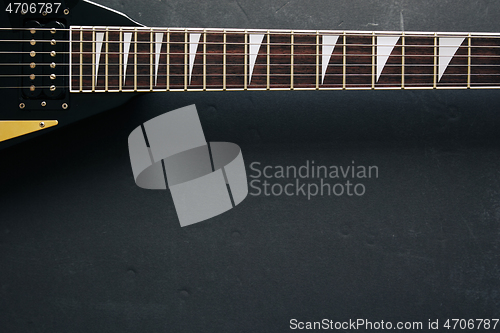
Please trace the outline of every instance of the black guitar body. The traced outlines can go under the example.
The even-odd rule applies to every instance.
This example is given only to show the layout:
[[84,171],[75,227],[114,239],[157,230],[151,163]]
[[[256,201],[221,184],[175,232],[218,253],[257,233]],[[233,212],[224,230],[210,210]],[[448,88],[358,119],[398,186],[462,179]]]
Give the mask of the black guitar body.
[[[110,25],[132,27],[140,25],[121,13],[93,3],[82,0],[62,2],[57,14],[32,14],[8,13],[0,10],[0,28],[12,28],[12,30],[0,30],[0,40],[12,40],[16,42],[0,43],[0,63],[10,65],[2,65],[2,75],[0,79],[0,87],[16,87],[7,89],[0,89],[1,111],[0,120],[57,120],[59,124],[54,127],[15,138],[0,143],[0,150],[56,129],[121,105],[138,94],[133,93],[121,94],[70,94],[68,82],[69,68],[68,63],[69,41],[69,33],[66,29],[71,25],[80,25],[101,26]],[[46,43],[38,43],[30,45],[31,39],[63,41],[54,45],[41,45]],[[34,35],[26,28],[41,28]],[[52,28],[64,28],[54,34],[48,29]],[[48,52],[52,50],[56,51],[56,57],[41,52]],[[57,76],[55,80],[50,80],[48,75],[53,73]],[[54,93],[48,88],[52,85],[56,86]],[[56,68],[49,68],[52,61],[56,64]],[[34,81],[29,78],[29,74],[35,74]],[[35,50],[35,55],[31,58],[30,51]],[[30,68],[30,63],[35,63],[35,68]],[[34,92],[28,88],[35,85]],[[70,13],[65,14],[66,8]]]

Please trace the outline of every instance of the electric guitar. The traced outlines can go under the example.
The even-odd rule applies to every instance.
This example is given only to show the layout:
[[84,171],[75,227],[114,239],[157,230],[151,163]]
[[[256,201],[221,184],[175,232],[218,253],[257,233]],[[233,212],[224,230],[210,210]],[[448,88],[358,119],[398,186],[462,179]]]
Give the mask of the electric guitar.
[[489,33],[455,33],[368,31],[330,31],[175,28],[155,28],[145,27],[118,12],[85,0],[71,0],[52,3],[17,3],[5,2],[1,12],[0,43],[0,96],[2,103],[0,118],[0,149],[122,104],[135,95],[150,92],[273,90],[432,89],[487,89],[500,87],[500,35]]

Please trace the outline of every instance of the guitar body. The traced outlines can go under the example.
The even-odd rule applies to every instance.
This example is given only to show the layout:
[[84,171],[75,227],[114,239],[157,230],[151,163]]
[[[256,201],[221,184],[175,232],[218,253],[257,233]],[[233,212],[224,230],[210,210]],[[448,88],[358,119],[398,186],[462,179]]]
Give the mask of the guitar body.
[[[74,94],[69,93],[67,76],[69,66],[62,65],[60,72],[65,80],[59,81],[63,86],[61,94],[53,98],[44,91],[40,95],[30,96],[28,89],[0,89],[0,98],[2,105],[0,120],[11,121],[22,121],[35,120],[43,121],[57,120],[57,126],[40,130],[5,141],[0,142],[0,150],[47,133],[51,131],[114,108],[123,104],[137,94],[114,94],[110,95],[94,94],[90,99],[88,95]],[[99,26],[112,25],[128,27],[141,26],[123,14],[95,3],[80,0],[78,1],[69,1],[67,6],[63,1],[57,14],[48,14],[44,16],[38,13],[32,14],[28,13],[24,15],[1,11],[0,28],[25,29],[32,20],[48,27],[57,26],[60,22],[65,29],[71,25],[92,25]],[[23,78],[17,76],[26,75],[25,67],[19,64],[40,60],[43,64],[47,64],[52,58],[42,59],[43,55],[36,55],[32,58],[27,55],[22,56],[14,51],[25,52],[38,47],[35,43],[34,47],[26,45],[29,43],[2,43],[0,51],[13,52],[0,54],[0,63],[15,64],[7,69],[2,65],[3,74],[13,75],[0,78],[0,86],[9,87],[30,86],[31,82],[26,83]],[[23,31],[0,30],[0,38],[4,40],[13,40],[26,39]],[[56,45],[58,50],[69,52],[69,43],[60,43],[63,45]],[[58,59],[65,65],[68,61],[68,55],[61,56],[57,55]],[[58,38],[67,39],[68,33],[64,31]],[[42,30],[43,35],[39,38],[52,38],[50,33],[45,34]],[[65,8],[69,9],[69,15],[64,14]],[[34,82],[46,83],[36,78]],[[42,102],[46,103],[45,107],[40,106]],[[67,104],[67,108],[62,108],[63,104]],[[21,102],[26,107],[20,108]],[[32,71],[37,72],[40,66]]]

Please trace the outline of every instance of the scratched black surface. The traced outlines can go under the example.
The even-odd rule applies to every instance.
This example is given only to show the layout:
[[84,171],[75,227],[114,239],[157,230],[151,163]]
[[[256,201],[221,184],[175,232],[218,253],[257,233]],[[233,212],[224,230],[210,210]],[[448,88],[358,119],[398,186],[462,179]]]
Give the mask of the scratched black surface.
[[[327,318],[336,321],[364,318],[374,321],[422,321],[451,318],[498,318],[500,314],[499,270],[500,232],[500,177],[498,91],[305,92],[181,93],[144,95],[119,108],[0,152],[0,332],[288,332],[290,319],[312,321]],[[128,158],[127,137],[133,128],[158,114],[193,103],[197,104],[207,140],[239,143],[247,166],[253,161],[274,165],[301,165],[307,160],[326,165],[378,165],[380,178],[366,181],[366,194],[361,197],[317,197],[309,201],[302,197],[248,197],[239,207],[215,218],[186,228],[180,228],[169,192],[141,190],[134,183]],[[470,31],[500,31],[500,5],[493,1],[173,1],[98,1],[150,26],[395,30]]]

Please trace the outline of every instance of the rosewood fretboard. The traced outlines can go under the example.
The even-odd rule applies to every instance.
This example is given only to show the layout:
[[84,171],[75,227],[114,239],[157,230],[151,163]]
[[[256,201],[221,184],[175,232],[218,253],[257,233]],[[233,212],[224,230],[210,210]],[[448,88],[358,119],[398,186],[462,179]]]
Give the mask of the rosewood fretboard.
[[218,90],[367,89],[500,88],[500,35],[483,33],[369,32],[347,31],[300,31],[266,30],[98,27],[71,27],[70,56],[70,88],[72,92],[167,91]]

